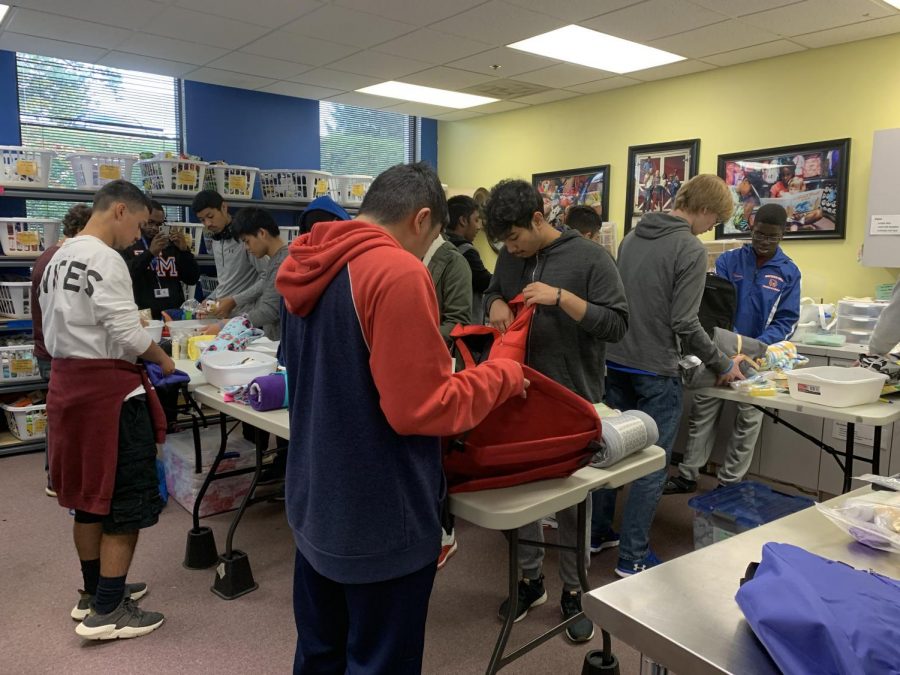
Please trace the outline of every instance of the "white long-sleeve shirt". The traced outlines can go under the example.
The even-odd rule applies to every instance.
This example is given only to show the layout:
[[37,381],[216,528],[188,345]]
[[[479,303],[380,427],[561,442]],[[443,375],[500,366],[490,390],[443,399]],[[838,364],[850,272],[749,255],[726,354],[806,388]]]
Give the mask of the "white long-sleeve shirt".
[[134,301],[131,280],[126,264],[119,253],[97,238],[88,234],[66,240],[45,269],[39,289],[39,301],[42,309],[44,339],[49,354],[54,358],[119,359],[134,363],[137,357],[150,347],[153,339],[141,325],[137,307]]

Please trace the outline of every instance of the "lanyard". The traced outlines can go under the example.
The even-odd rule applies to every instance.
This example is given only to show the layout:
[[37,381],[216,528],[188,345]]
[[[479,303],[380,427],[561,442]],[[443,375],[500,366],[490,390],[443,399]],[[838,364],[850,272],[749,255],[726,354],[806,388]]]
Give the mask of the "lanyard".
[[[157,255],[152,258],[150,266],[154,273],[154,277],[157,283],[158,287],[162,290],[163,286],[160,280],[160,276],[158,270],[158,264],[160,256]],[[150,252],[150,247],[146,239],[142,233],[141,240],[146,250]],[[157,262],[157,268],[154,270],[153,263],[154,261]]]

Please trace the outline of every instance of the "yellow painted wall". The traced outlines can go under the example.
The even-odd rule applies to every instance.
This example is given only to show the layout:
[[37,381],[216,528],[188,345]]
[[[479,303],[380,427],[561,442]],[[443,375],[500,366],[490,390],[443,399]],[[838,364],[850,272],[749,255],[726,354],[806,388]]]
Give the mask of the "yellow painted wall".
[[[864,237],[873,131],[900,126],[900,34],[871,40],[815,50],[576,98],[546,105],[439,125],[439,172],[443,181],[452,186],[490,186],[506,176],[530,179],[532,173],[603,164],[611,164],[610,219],[618,224],[621,240],[626,196],[628,146],[700,137],[700,172],[715,173],[718,154],[851,137],[847,239],[828,241],[788,241],[783,247],[803,271],[803,294],[833,300],[848,295],[872,295],[876,284],[896,281],[897,270],[862,267],[856,260]],[[485,263],[492,266],[494,257],[486,254]],[[900,157],[896,187],[900,191]],[[486,241],[480,241],[482,251],[490,250]]]

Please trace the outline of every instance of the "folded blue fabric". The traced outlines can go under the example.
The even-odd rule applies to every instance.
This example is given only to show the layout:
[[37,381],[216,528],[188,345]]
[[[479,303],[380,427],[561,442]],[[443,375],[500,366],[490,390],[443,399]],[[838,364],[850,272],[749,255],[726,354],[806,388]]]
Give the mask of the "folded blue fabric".
[[154,387],[161,388],[171,386],[176,386],[180,384],[190,382],[190,378],[188,374],[182,371],[176,369],[168,376],[164,375],[161,368],[158,364],[147,362],[145,365],[149,380]]

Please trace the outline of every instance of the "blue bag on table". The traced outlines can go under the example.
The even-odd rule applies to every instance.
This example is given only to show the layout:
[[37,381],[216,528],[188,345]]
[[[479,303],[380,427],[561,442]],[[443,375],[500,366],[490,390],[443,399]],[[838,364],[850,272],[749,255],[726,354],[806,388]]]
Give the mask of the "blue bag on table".
[[872,572],[857,570],[843,563],[825,559],[795,546],[770,542],[764,545],[761,561],[753,577],[738,590],[736,600],[753,630],[779,668],[787,675],[838,675],[899,674],[900,668],[900,582]]

